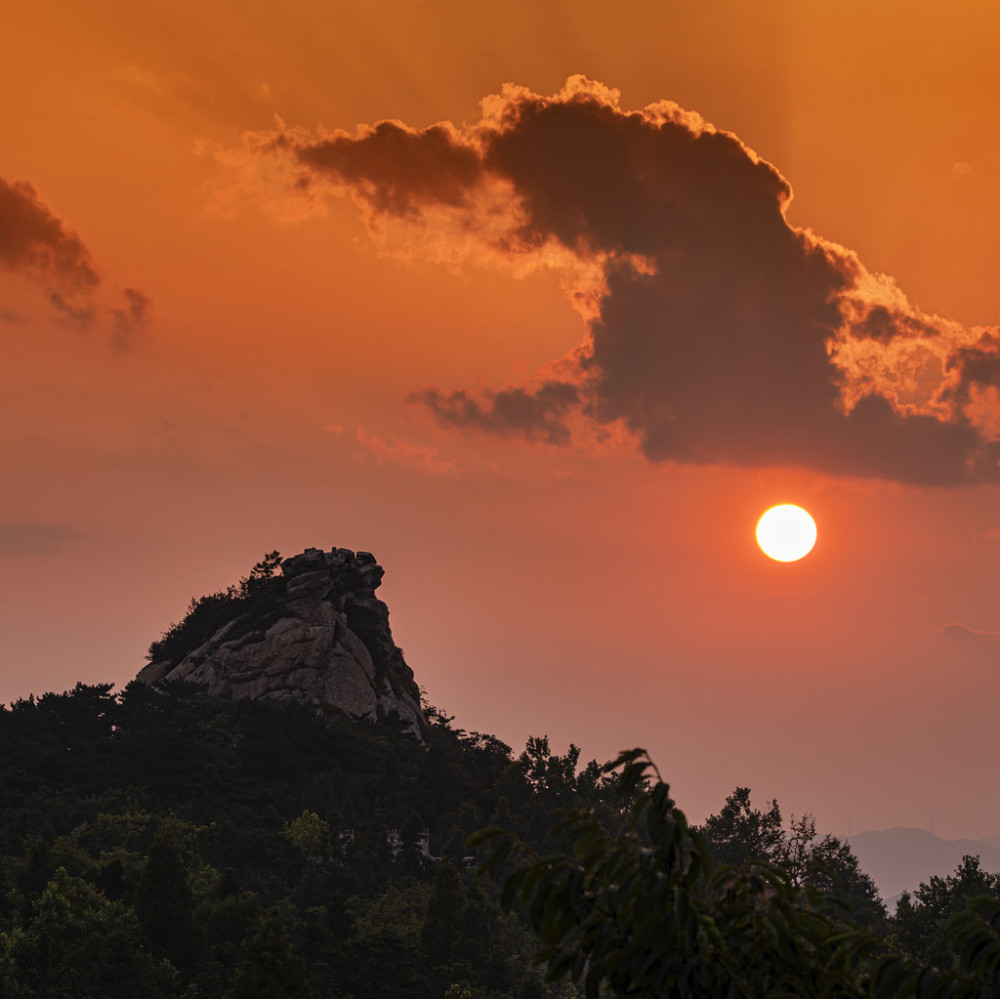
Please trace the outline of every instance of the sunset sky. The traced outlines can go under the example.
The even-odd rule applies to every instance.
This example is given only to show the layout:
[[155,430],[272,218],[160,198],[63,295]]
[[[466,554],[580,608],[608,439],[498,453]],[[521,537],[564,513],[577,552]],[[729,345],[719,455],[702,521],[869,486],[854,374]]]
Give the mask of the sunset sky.
[[[951,839],[999,834],[1000,691],[1000,131],[1000,8],[989,2],[622,2],[457,3],[405,0],[155,2],[38,0],[6,15],[0,43],[0,329],[7,359],[0,369],[1,701],[85,683],[130,681],[150,644],[198,596],[237,580],[265,551],[340,546],[372,551],[383,566],[394,636],[432,703],[519,748],[530,733],[603,760],[630,746],[648,747],[690,818],[703,819],[739,784],[832,832],[919,825]],[[812,511],[820,540],[801,563],[772,563],[756,547],[753,528],[764,509],[787,501]]]

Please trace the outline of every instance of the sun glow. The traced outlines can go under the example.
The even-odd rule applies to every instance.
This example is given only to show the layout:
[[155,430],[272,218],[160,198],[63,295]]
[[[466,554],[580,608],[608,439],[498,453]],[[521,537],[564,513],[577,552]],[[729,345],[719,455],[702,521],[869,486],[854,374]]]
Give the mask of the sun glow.
[[783,504],[771,508],[763,514],[757,524],[756,533],[758,545],[767,556],[774,560],[784,562],[797,561],[809,553],[814,546],[817,538],[817,530],[815,522],[809,513],[801,507],[790,504]]

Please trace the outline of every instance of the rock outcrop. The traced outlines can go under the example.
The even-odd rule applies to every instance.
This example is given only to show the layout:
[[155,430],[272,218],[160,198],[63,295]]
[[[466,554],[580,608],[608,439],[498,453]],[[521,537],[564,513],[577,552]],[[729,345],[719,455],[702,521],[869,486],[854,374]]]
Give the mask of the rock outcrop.
[[371,553],[335,548],[328,552],[313,548],[281,562],[281,576],[268,581],[267,611],[244,610],[237,601],[233,618],[224,622],[206,641],[169,660],[153,661],[138,673],[138,680],[154,686],[164,680],[182,680],[203,686],[212,695],[294,701],[309,705],[321,713],[371,721],[397,713],[417,738],[426,724],[413,674],[391,636],[386,604],[374,596],[385,572]]

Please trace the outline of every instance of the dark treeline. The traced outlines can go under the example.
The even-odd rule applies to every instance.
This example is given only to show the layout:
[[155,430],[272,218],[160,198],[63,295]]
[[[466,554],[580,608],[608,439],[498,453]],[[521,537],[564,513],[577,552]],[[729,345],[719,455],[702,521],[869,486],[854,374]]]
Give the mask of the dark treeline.
[[[577,748],[557,756],[544,738],[531,739],[520,754],[493,736],[464,731],[433,707],[422,745],[390,721],[372,725],[324,720],[294,705],[214,699],[181,684],[157,692],[135,682],[119,693],[102,684],[25,700],[0,711],[0,995],[7,997],[306,997],[317,999],[541,999],[582,994],[582,985],[564,977],[549,983],[533,960],[545,924],[529,893],[503,910],[499,884],[476,875],[477,856],[465,840],[486,825],[508,830],[528,857],[543,858],[561,847],[547,835],[560,814],[588,815],[607,842],[632,842],[635,808],[644,808],[655,785],[639,781],[623,789],[618,776],[595,762],[582,766]],[[741,787],[699,831],[715,865],[726,865],[723,896],[766,863],[783,885],[746,902],[811,906],[818,895],[837,899],[836,926],[856,926],[908,959],[949,967],[960,959],[942,927],[976,895],[1000,895],[1000,879],[982,873],[971,858],[951,879],[934,879],[906,899],[891,919],[847,846],[833,837],[818,837],[808,817],[785,826],[776,802],[759,811]],[[697,884],[710,882],[707,866]]]
[[[525,905],[541,945],[537,957],[545,962],[550,979],[574,982],[591,999],[611,994],[632,999],[958,999],[995,999],[1000,993],[1000,878],[983,874],[976,859],[967,857],[952,878],[934,878],[900,903],[901,911],[891,920],[880,919],[862,881],[845,892],[841,874],[857,867],[830,836],[817,842],[809,819],[781,830],[776,803],[766,814],[752,809],[745,788],[730,797],[722,815],[711,817],[701,831],[689,827],[668,790],[643,750],[632,750],[619,756],[620,787],[641,790],[625,830],[614,833],[588,809],[565,810],[553,830],[553,849],[543,856],[511,832],[496,828],[482,830],[473,841],[492,850],[484,866],[500,876],[504,906]],[[741,825],[748,838],[740,842],[730,834]],[[718,864],[717,857],[729,850],[731,864]]]
[[423,745],[389,721],[374,725],[327,721],[293,705],[214,699],[184,685],[157,692],[135,682],[117,694],[106,684],[16,702],[0,717],[0,996],[192,996],[441,997],[454,985],[479,997],[562,996],[530,962],[534,939],[518,915],[502,916],[490,881],[477,879],[466,838],[481,826],[499,822],[541,849],[553,809],[574,805],[593,808],[612,826],[621,821],[622,805],[597,763],[581,767],[577,748],[556,756],[544,738],[532,739],[520,755],[492,736],[464,732],[433,707]]

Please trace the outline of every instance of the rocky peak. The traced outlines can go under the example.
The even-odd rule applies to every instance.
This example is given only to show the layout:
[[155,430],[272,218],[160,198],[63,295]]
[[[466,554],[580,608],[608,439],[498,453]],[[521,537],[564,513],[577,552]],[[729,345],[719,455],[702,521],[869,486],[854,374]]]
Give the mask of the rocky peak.
[[396,712],[418,738],[426,724],[412,672],[392,638],[386,604],[374,595],[385,573],[372,554],[334,547],[331,551],[310,548],[281,562],[281,576],[267,577],[254,589],[255,599],[244,599],[235,588],[202,601],[215,601],[210,638],[186,625],[197,611],[196,603],[187,619],[169,632],[173,656],[155,655],[167,642],[153,643],[154,658],[138,675],[138,680],[154,686],[164,680],[183,680],[204,686],[209,694],[292,701],[308,704],[321,713],[374,721]]

